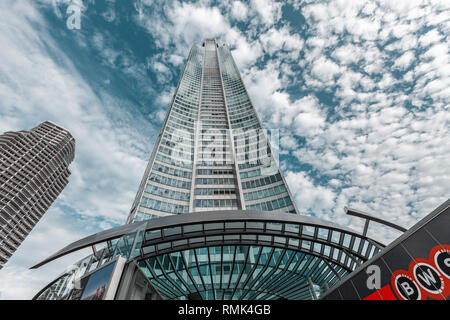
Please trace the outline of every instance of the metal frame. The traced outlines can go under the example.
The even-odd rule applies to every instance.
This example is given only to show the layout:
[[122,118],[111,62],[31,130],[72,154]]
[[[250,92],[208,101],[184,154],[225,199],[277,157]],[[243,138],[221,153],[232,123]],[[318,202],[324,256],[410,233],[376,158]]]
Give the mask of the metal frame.
[[[212,277],[211,267],[216,263],[210,260],[209,247],[234,247],[231,274],[227,280],[227,288],[232,291],[231,296],[245,297],[250,299],[271,298],[310,299],[311,295],[308,278],[330,287],[370,258],[382,245],[353,230],[314,217],[292,214],[242,210],[224,210],[220,211],[201,212],[163,217],[156,219],[138,222],[101,232],[72,243],[45,260],[32,267],[37,268],[47,263],[72,252],[106,242],[109,251],[108,243],[117,239],[130,236],[134,233],[142,236],[139,253],[129,258],[148,270],[147,274],[163,295],[170,298],[187,298],[189,294],[209,290],[203,280],[196,251],[206,247],[209,264],[209,273]],[[159,259],[168,259],[171,269],[176,270],[175,265],[177,261],[170,258],[171,254],[188,249],[192,250],[196,272],[200,276],[199,289],[194,281],[195,275],[191,275],[188,263],[182,255],[182,270],[187,272],[189,277],[177,283],[161,265],[162,274],[157,276],[147,262],[156,258],[156,262],[159,266]],[[250,279],[249,275],[245,275],[246,289],[238,293],[232,283],[233,271],[235,267],[236,258],[237,246],[262,248],[254,262],[250,260],[248,251],[243,268],[251,265],[251,275],[258,268],[259,272],[256,278]],[[289,263],[293,262],[297,271],[292,272],[285,263],[281,264],[284,255],[289,255]],[[263,249],[271,253],[264,265],[258,264]],[[268,263],[276,251],[277,256],[275,264],[269,267]],[[213,290],[214,298],[223,299],[225,292],[222,287],[218,297]],[[234,281],[242,281],[244,268]],[[186,290],[192,283],[197,291]],[[220,265],[221,271],[224,255],[222,251]],[[97,251],[97,256],[104,256],[105,252]],[[181,280],[179,274],[175,272],[173,276]],[[223,286],[221,273],[219,286]],[[211,278],[213,289],[215,284]],[[131,240],[135,243],[138,239]]]
[[353,216],[365,219],[365,224],[363,232],[364,237],[367,233],[370,220],[371,221],[377,222],[381,224],[385,225],[405,233],[407,229],[398,225],[388,221],[364,212],[362,211],[346,207],[344,207],[344,210],[347,215]]
[[74,242],[65,247],[46,259],[31,267],[30,269],[36,269],[50,262],[68,254],[96,244],[119,238],[128,233],[134,232],[145,223],[145,231],[155,230],[169,227],[173,227],[183,225],[211,222],[263,221],[270,222],[276,222],[284,224],[294,223],[305,225],[322,227],[370,240],[378,246],[384,247],[384,245],[363,235],[360,233],[351,229],[337,225],[328,221],[308,216],[283,213],[275,213],[267,211],[233,210],[225,210],[221,211],[210,211],[200,212],[178,215],[173,215],[150,220],[142,221],[129,224],[103,231]]

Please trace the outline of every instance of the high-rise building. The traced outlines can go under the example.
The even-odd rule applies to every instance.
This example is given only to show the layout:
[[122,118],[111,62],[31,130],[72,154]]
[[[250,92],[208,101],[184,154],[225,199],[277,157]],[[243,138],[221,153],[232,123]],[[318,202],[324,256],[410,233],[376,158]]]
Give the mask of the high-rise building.
[[0,270],[6,262],[40,219],[67,184],[70,173],[68,166],[74,158],[75,141],[70,132],[48,120],[29,131],[7,132],[0,136]]
[[214,39],[206,39],[202,45],[194,45],[190,53],[167,115],[156,143],[127,222],[139,221],[168,215],[216,210],[256,210],[298,213],[291,195],[277,164],[270,145],[227,46],[219,47]]
[[[214,39],[207,39],[202,43],[192,47],[127,220],[126,225],[99,233],[69,245],[33,268],[85,247],[93,246],[93,254],[77,263],[77,268],[60,276],[38,293],[36,299],[83,299],[84,284],[75,289],[72,284],[75,278],[81,278],[81,283],[89,283],[89,278],[117,261],[119,256],[127,260],[126,266],[111,272],[111,283],[117,283],[116,279],[122,279],[120,285],[105,289],[111,298],[120,299],[134,296],[135,274],[139,273],[146,281],[149,292],[157,291],[163,299],[314,299],[380,250],[383,246],[365,235],[329,222],[300,214],[278,165],[269,137],[276,137],[276,132],[265,134],[228,47],[218,45]],[[102,243],[104,247],[99,250],[94,247]]]

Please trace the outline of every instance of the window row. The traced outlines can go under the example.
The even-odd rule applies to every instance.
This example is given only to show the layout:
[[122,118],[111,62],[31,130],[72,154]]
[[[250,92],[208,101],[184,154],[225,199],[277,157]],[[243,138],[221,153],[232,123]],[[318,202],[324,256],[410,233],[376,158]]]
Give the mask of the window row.
[[195,190],[195,194],[198,195],[227,195],[236,194],[236,190],[233,188],[196,188]]
[[190,197],[190,194],[188,193],[171,190],[159,187],[151,184],[147,184],[145,191],[151,194],[167,198],[184,201],[189,201]]
[[176,103],[177,107],[180,107],[181,109],[181,105],[187,111],[194,110],[192,109],[197,109],[198,105],[198,103],[197,101],[193,102],[188,102],[190,103],[180,100],[180,95],[177,94],[177,95],[174,102]]
[[227,127],[227,125],[219,125],[221,124],[211,125],[203,124],[202,123],[201,128],[205,129],[206,128],[222,128],[226,129]]
[[188,171],[185,171],[178,169],[171,168],[161,164],[155,162],[153,166],[153,170],[157,170],[157,171],[171,175],[177,176],[179,177],[183,177],[188,179],[192,178],[192,173]]
[[166,203],[166,202],[143,197],[141,202],[141,206],[147,208],[155,210],[160,211],[177,214],[184,213],[188,213],[189,209],[189,205],[181,205],[169,203]]
[[169,121],[173,123],[179,124],[190,128],[193,128],[194,124],[193,123],[194,120],[189,120],[193,122],[190,122],[182,120],[177,119],[172,113],[169,118]]
[[169,122],[164,129],[165,133],[171,133],[183,138],[192,140],[193,141],[194,140],[194,136],[193,131],[186,130],[180,127],[181,126],[176,126],[172,127]]
[[208,175],[221,174],[219,175],[226,174],[233,174],[233,170],[231,169],[197,169],[197,174],[200,175]]
[[179,179],[170,178],[153,173],[152,172],[148,180],[153,181],[162,184],[170,186],[179,188],[190,189],[191,187],[191,183],[189,182],[178,180]]
[[188,161],[177,160],[163,155],[158,153],[157,155],[156,153],[155,159],[162,162],[176,166],[184,168],[192,168],[192,162]]
[[162,145],[159,148],[159,152],[161,152],[170,156],[187,160],[189,160],[193,161],[194,156],[195,155],[182,152],[179,150],[173,150]]
[[176,107],[176,105],[173,105],[171,110],[171,114],[175,114],[178,118],[184,119],[185,118],[192,119],[192,123],[193,122],[197,121],[197,113],[195,112],[194,111],[190,113],[183,111]]
[[159,218],[160,216],[152,214],[145,213],[141,211],[138,211],[135,216],[133,221],[135,222],[140,221],[148,220],[150,219]]
[[223,160],[225,161],[217,161],[219,160],[211,161],[204,161],[206,160],[198,161],[197,164],[199,166],[209,167],[224,166],[231,165],[234,163],[233,159],[229,159],[229,161],[226,159]]
[[202,200],[196,200],[195,203],[195,207],[237,207],[237,200],[235,199],[210,199],[206,200],[204,199]]
[[[251,130],[257,130],[261,129],[261,127],[259,123],[260,122],[257,122],[253,124],[247,126],[247,124],[243,127],[241,127],[235,130],[242,130],[246,131]],[[235,128],[238,128],[236,127],[232,127],[234,133]]]
[[252,114],[242,118],[238,118],[230,121],[232,125],[233,124],[236,124],[250,120],[255,119],[256,119],[254,113],[253,115],[253,111]]
[[245,189],[256,188],[262,186],[271,184],[279,181],[283,181],[280,173],[277,173],[277,174],[260,178],[255,180],[248,181],[242,182],[242,188]]
[[275,199],[271,201],[268,201],[251,205],[246,205],[246,209],[249,210],[253,210],[270,211],[285,207],[292,205],[292,204],[291,200],[289,196],[287,196],[279,199]]
[[197,111],[195,107],[191,106],[185,107],[186,103],[182,105],[177,102],[175,102],[172,107],[172,110],[174,110],[178,113],[182,114],[188,117],[192,117],[196,118],[197,116]]
[[272,161],[272,156],[269,149],[266,154],[261,152],[259,154],[254,152],[249,153],[239,154],[236,157],[236,161],[239,163],[247,163],[253,165],[259,161],[264,164],[269,163]]
[[194,148],[190,145],[184,144],[179,141],[173,142],[175,141],[168,140],[164,138],[164,139],[161,140],[161,145],[164,145],[173,149],[175,148],[181,151],[185,152],[189,152],[194,153]]
[[190,135],[191,133],[193,138],[194,134],[194,129],[192,128],[188,128],[186,127],[173,122],[170,117],[167,122],[166,127],[166,129],[168,125],[169,126],[172,128],[178,128],[175,130],[180,130],[188,132]]
[[261,171],[260,168],[257,169],[245,172],[240,172],[240,176],[242,179],[254,177],[259,176],[261,175]]
[[270,188],[256,191],[247,193],[244,193],[244,199],[247,201],[255,200],[265,198],[287,192],[285,185],[279,185]]
[[234,185],[235,183],[235,179],[233,178],[197,178],[196,180],[196,184],[218,185],[229,184]]

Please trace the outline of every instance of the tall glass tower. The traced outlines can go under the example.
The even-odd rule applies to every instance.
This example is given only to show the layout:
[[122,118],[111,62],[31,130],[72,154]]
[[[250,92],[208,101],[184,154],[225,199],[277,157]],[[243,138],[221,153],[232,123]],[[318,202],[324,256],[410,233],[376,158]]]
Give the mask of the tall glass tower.
[[[71,244],[40,263],[35,268],[74,251],[103,242],[105,247],[75,264],[79,267],[75,273],[65,273],[38,293],[35,299],[73,299],[80,296],[80,288],[75,295],[70,282],[77,277],[88,277],[118,257],[123,257],[141,273],[152,287],[165,299],[315,299],[380,250],[382,245],[353,230],[319,219],[299,214],[280,169],[270,143],[252,104],[228,47],[218,45],[214,39],[206,39],[203,43],[192,47],[127,220],[124,226],[104,231]],[[119,299],[130,297],[129,291],[134,285],[133,280],[123,280],[118,289],[109,295]],[[130,275],[120,279],[135,279]]]
[[276,162],[265,132],[251,102],[230,51],[226,45],[219,47],[214,39],[206,39],[202,45],[193,45],[174,96],[152,154],[128,219],[128,223],[173,214],[218,210],[257,210],[298,213],[288,188]]

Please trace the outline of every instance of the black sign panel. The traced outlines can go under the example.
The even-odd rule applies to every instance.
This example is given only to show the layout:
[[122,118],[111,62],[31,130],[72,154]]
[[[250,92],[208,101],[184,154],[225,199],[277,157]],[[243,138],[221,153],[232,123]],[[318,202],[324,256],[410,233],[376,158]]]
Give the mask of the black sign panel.
[[322,298],[328,300],[353,300],[357,299],[372,300],[411,300],[450,299],[450,200],[448,200],[392,243],[373,258],[365,263],[333,288],[326,292]]

